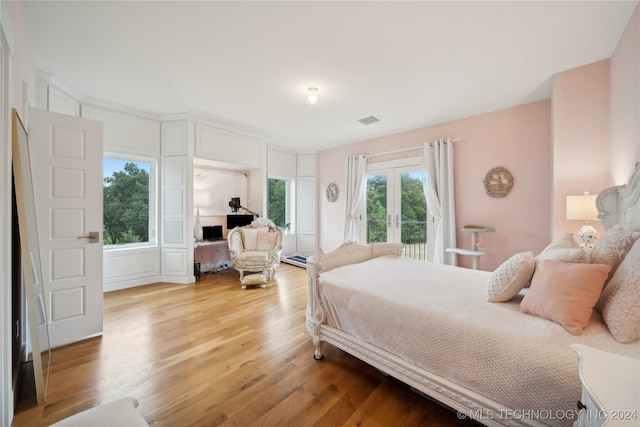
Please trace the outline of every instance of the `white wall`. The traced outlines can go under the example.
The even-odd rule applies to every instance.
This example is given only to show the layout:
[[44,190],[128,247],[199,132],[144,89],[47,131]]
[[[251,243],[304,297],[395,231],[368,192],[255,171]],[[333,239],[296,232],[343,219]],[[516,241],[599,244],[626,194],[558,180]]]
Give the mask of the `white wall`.
[[0,148],[0,290],[0,427],[11,427],[14,409],[14,394],[12,388],[12,311],[11,272],[12,267],[11,244],[12,235],[11,224],[11,160],[12,156],[11,141],[11,108],[15,108],[26,126],[28,126],[28,105],[35,92],[35,74],[25,30],[21,3],[1,1],[0,7]]
[[[117,111],[104,107],[87,104],[82,104],[81,111],[82,117],[102,122],[104,126],[104,153],[131,155],[154,161],[157,170],[159,166],[160,154],[160,121]],[[150,244],[146,247],[105,249],[103,257],[104,285],[105,292],[119,289],[153,283],[160,281],[161,264],[160,249],[158,242],[159,227],[157,220],[158,206],[154,198],[150,199],[151,211],[150,219],[154,225],[155,235],[150,236]],[[157,190],[152,193],[157,194],[158,184],[156,179],[149,184]]]
[[12,327],[12,246],[11,242],[12,234],[11,165],[11,107],[10,90],[11,46],[10,41],[13,37],[5,8],[4,1],[0,13],[0,144],[0,259],[0,422],[0,426],[10,426],[14,409],[13,403],[12,376]]

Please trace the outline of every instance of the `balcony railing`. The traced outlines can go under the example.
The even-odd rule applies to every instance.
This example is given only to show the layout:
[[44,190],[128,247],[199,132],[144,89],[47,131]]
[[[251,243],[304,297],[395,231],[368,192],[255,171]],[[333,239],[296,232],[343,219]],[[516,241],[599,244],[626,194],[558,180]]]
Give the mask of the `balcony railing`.
[[[401,241],[404,245],[403,255],[408,258],[422,260],[426,260],[427,250],[427,242],[426,221],[401,221]],[[367,239],[369,243],[387,242],[387,222],[383,220],[368,219],[367,224]]]

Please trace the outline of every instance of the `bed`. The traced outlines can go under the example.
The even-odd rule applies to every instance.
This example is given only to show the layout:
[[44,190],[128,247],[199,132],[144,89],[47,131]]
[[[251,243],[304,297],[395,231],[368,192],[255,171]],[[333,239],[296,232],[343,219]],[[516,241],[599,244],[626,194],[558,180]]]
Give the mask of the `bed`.
[[[589,308],[585,327],[571,334],[566,324],[522,312],[521,305],[543,286],[536,277],[549,264],[565,266],[566,262],[542,260],[545,251],[534,258],[536,263],[530,288],[524,288],[504,302],[487,302],[487,284],[496,273],[437,264],[402,258],[402,244],[344,245],[333,252],[315,255],[307,259],[309,298],[305,322],[315,346],[314,359],[322,360],[324,342],[337,347],[460,413],[489,426],[571,426],[577,417],[576,401],[581,397],[578,360],[570,345],[583,344],[640,359],[640,341],[612,336],[613,319],[609,324],[610,311]],[[637,165],[628,185],[608,188],[599,195],[597,205],[606,233],[601,238],[605,243],[608,233],[618,229],[635,230],[640,226],[640,167]],[[636,265],[629,269],[622,254],[610,270],[599,269],[607,276],[605,288],[611,295],[616,289],[619,274],[633,274],[635,296],[639,292]],[[640,231],[624,251],[640,255]],[[604,264],[589,263],[597,251],[596,247],[582,268],[595,268]],[[605,293],[598,291],[598,305]]]

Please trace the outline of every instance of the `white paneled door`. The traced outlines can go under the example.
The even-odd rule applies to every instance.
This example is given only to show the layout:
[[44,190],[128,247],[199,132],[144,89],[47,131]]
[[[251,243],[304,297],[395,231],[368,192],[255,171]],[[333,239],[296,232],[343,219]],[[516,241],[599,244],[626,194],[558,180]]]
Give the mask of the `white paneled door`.
[[43,277],[46,292],[46,306],[52,347],[60,346],[102,333],[103,327],[103,255],[102,232],[103,223],[102,194],[103,128],[100,122],[31,108],[29,120],[29,147],[32,166],[36,212],[40,240]]

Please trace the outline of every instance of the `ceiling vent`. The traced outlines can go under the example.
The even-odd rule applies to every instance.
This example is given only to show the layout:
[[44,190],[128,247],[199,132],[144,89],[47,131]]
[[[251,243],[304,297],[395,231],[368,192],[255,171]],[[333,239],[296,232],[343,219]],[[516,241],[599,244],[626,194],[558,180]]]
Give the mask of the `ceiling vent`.
[[373,116],[368,116],[370,117],[363,118],[358,120],[358,122],[364,125],[369,125],[380,121],[379,119]]

